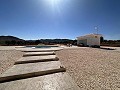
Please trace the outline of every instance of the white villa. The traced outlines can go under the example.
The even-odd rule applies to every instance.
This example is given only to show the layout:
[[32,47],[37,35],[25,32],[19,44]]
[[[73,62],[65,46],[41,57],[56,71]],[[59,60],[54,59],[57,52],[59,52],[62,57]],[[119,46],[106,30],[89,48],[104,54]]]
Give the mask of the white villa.
[[100,37],[102,37],[102,35],[100,34],[88,34],[88,35],[77,37],[77,45],[81,45],[82,44],[84,46],[100,46]]

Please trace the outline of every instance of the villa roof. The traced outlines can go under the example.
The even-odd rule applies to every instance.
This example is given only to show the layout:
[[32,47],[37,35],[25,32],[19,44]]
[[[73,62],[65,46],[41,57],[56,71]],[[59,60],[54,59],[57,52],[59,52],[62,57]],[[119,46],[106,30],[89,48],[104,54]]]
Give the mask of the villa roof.
[[102,34],[88,34],[84,36],[80,36],[76,38],[82,38],[92,36],[102,36]]

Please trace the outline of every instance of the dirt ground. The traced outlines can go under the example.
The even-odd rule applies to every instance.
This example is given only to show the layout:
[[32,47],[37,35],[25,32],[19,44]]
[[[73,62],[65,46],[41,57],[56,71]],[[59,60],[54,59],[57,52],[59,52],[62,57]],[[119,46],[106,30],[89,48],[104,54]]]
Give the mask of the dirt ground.
[[67,69],[67,71],[72,77],[80,88],[80,90],[120,90],[120,52],[116,50],[106,50],[102,49],[88,48],[68,48],[57,52],[57,55],[62,63]]
[[[13,66],[14,62],[20,58],[22,57],[23,53],[23,52],[15,50],[10,49],[8,50],[2,50],[4,49],[0,50],[0,74],[1,74],[8,69]],[[6,48],[5,47],[5,49],[6,49]]]

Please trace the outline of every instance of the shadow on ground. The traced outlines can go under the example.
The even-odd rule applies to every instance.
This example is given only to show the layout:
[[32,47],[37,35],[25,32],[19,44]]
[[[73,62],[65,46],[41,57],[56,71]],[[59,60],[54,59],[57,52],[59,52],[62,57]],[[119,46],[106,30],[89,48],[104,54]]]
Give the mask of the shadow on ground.
[[105,48],[101,47],[98,49],[110,50],[115,50],[117,49],[109,48]]

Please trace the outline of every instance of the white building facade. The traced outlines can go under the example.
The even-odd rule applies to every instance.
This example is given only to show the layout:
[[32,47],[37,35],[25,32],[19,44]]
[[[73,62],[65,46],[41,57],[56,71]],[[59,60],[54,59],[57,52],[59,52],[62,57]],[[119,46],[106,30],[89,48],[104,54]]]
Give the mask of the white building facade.
[[88,34],[88,35],[77,37],[77,45],[81,45],[82,44],[84,46],[100,46],[100,37],[102,37],[102,35],[100,34]]

